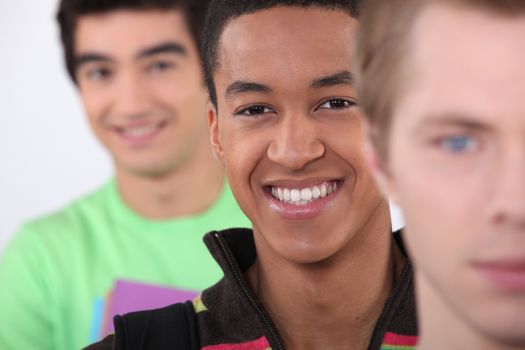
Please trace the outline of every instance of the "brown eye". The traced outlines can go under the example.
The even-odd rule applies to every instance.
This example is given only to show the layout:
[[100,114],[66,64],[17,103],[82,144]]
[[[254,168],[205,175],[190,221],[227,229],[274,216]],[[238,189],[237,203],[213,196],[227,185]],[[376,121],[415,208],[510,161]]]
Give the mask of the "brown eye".
[[273,112],[273,110],[268,107],[261,105],[254,105],[243,109],[236,113],[235,112],[236,115],[249,116],[256,116],[264,114]]
[[173,63],[165,61],[157,61],[159,62],[155,62],[149,66],[149,70],[152,72],[162,72],[166,71],[175,67],[175,66]]
[[94,68],[96,69],[91,69],[87,71],[86,75],[89,80],[100,81],[104,81],[110,79],[112,75],[112,71],[110,69],[104,68]]
[[319,105],[318,109],[325,109],[338,110],[348,108],[353,106],[357,104],[353,101],[348,100],[339,98],[335,98],[326,101]]

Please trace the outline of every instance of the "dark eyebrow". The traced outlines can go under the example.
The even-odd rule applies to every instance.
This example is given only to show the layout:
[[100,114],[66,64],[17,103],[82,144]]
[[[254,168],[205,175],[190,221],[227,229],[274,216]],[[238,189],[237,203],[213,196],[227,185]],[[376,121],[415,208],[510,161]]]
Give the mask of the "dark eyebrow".
[[187,49],[182,44],[175,42],[166,42],[141,50],[136,56],[136,58],[139,59],[148,57],[160,54],[169,53],[176,54],[184,56],[187,54]]
[[[174,42],[165,42],[142,50],[136,55],[136,59],[140,59],[145,58],[159,54],[168,53],[178,54],[183,56],[187,54],[186,48],[182,45],[178,43]],[[109,63],[113,63],[116,61],[108,55],[100,53],[93,52],[89,52],[78,55],[75,59],[75,64],[76,68],[88,63],[97,62],[103,63],[104,62]]]
[[353,74],[348,71],[342,71],[337,73],[321,77],[314,80],[312,82],[310,85],[311,87],[316,89],[338,85],[344,84],[347,85],[352,85],[353,81]]
[[106,62],[110,63],[115,61],[110,57],[102,54],[94,53],[84,53],[86,54],[81,54],[76,57],[75,58],[75,66],[77,69],[81,66],[92,62]]
[[255,92],[267,94],[271,93],[272,90],[267,86],[262,84],[252,82],[244,81],[235,81],[227,87],[226,92],[226,97],[231,97],[232,95],[246,93],[251,92]]

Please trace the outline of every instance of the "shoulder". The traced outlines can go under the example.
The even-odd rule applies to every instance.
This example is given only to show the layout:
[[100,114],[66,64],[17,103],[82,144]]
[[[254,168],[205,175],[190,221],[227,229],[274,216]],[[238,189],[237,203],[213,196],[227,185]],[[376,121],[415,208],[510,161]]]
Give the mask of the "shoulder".
[[[105,339],[109,344],[113,343],[115,348],[124,349],[135,349],[139,343],[141,349],[160,349],[173,348],[174,344],[177,349],[195,349],[199,348],[198,330],[195,315],[194,305],[190,300],[185,302],[173,304],[168,306],[156,309],[132,312],[122,315],[118,315],[114,317],[115,335],[113,340],[109,339]],[[107,349],[107,347],[97,347],[89,349]]]
[[101,188],[69,203],[60,209],[53,212],[31,220],[21,225],[19,229],[10,239],[3,254],[5,259],[9,255],[15,255],[19,257],[33,255],[35,258],[46,254],[59,248],[70,244],[74,241],[78,241],[85,232],[86,223],[91,221],[91,217],[100,216],[99,212],[104,208],[97,208],[104,196],[104,188]]
[[94,216],[99,216],[101,212],[105,210],[105,202],[107,202],[107,185],[99,189],[74,200],[55,211],[31,220],[23,224],[16,235],[22,236],[47,235],[56,235],[62,232],[70,232],[88,219]]
[[84,350],[115,350],[116,348],[115,336],[112,334],[106,337],[101,341],[93,344],[83,349]]

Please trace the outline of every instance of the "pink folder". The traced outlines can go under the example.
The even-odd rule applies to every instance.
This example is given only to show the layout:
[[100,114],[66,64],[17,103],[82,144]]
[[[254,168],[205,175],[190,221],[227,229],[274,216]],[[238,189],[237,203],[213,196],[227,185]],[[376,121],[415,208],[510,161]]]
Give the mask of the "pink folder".
[[113,291],[107,300],[102,331],[102,338],[114,332],[113,321],[113,317],[118,314],[122,314],[134,311],[144,310],[158,308],[179,302],[183,302],[195,298],[199,292],[163,286],[124,280],[118,280]]

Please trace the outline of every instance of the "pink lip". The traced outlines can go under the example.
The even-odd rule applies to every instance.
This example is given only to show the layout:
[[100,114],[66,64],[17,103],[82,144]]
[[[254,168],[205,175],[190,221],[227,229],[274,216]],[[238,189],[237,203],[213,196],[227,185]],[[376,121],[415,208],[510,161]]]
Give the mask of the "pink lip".
[[484,263],[477,263],[473,266],[490,282],[505,290],[514,291],[521,291],[525,292],[525,259],[521,259],[515,260],[510,259],[506,260]]
[[[270,207],[285,219],[292,220],[306,220],[315,218],[332,205],[337,196],[344,185],[344,181],[338,181],[338,187],[336,191],[322,198],[319,198],[303,205],[297,205],[286,202],[283,202],[273,197],[269,191],[265,191],[265,194],[270,203]],[[279,186],[273,185],[278,187],[280,186],[290,188],[303,188],[323,183],[318,181],[307,181],[301,183],[300,187],[296,181],[294,185],[288,186],[290,183],[279,183]],[[310,185],[305,185],[307,183]]]

